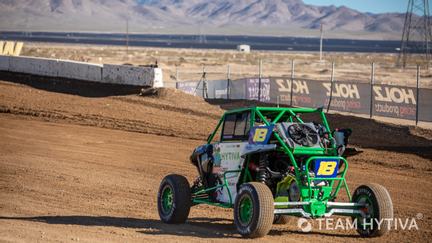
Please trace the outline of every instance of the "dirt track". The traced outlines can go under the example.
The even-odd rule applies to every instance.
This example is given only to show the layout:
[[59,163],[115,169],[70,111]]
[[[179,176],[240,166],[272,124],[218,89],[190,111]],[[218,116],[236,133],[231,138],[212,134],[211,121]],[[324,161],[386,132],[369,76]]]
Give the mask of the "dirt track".
[[[70,95],[55,89],[52,84],[37,86],[38,82],[28,82],[24,85],[0,81],[0,210],[0,241],[112,241],[116,242],[135,241],[204,241],[223,240],[236,241],[239,237],[232,223],[232,211],[205,206],[198,206],[192,209],[188,224],[176,226],[162,224],[158,219],[156,205],[156,194],[160,180],[168,173],[186,174],[191,182],[196,173],[194,167],[186,160],[194,146],[199,145],[214,125],[221,110],[210,106],[197,99],[168,91],[158,97],[141,97],[134,95],[112,95],[108,93],[97,97],[85,96],[82,88]],[[426,242],[432,238],[431,178],[432,172],[432,140],[413,135],[417,130],[396,126],[392,126],[349,117],[332,116],[331,120],[338,120],[337,126],[353,125],[355,133],[353,143],[364,148],[364,153],[351,159],[348,182],[351,189],[365,182],[377,182],[387,187],[393,199],[396,218],[412,218],[421,213],[424,217],[417,221],[420,231],[393,231],[385,237],[373,240],[380,241]],[[290,225],[276,226],[263,241],[364,241],[353,231],[324,231],[314,230],[306,235],[298,229],[295,220]],[[430,131],[420,131],[424,137],[430,136]]]

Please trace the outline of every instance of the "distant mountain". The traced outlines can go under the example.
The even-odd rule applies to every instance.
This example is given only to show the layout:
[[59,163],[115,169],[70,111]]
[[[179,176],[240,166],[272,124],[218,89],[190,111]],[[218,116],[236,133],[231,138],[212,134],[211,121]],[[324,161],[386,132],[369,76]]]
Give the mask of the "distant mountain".
[[22,30],[33,31],[37,30],[56,31],[99,31],[124,32],[127,19],[132,32],[150,32],[162,29],[169,29],[179,35],[184,28],[193,28],[205,31],[216,28],[223,29],[236,28],[242,33],[242,29],[274,29],[276,33],[278,29],[308,30],[319,29],[321,22],[327,31],[349,32],[400,33],[403,27],[404,14],[394,13],[376,14],[364,13],[345,7],[307,5],[301,0],[0,0],[0,30]]

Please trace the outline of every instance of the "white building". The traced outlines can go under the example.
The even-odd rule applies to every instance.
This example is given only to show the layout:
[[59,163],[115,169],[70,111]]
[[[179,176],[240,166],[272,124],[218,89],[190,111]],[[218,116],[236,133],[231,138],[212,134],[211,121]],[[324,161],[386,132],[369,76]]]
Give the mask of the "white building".
[[237,50],[241,52],[250,53],[250,46],[248,45],[242,44],[237,46]]

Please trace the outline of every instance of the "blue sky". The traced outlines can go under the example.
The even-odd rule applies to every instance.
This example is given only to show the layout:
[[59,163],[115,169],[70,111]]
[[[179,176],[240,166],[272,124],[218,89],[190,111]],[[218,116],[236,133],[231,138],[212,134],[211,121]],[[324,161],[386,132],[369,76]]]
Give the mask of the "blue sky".
[[380,13],[387,12],[405,12],[408,4],[408,0],[303,0],[305,3],[310,4],[323,6],[326,5],[331,5],[340,6],[344,5],[351,8],[364,12]]

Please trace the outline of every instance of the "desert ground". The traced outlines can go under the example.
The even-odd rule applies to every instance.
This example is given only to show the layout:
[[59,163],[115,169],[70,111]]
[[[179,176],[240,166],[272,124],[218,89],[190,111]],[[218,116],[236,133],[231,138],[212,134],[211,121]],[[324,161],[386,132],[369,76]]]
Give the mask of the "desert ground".
[[[152,96],[138,96],[138,88],[32,77],[0,73],[0,163],[0,242],[185,242],[244,241],[236,232],[231,210],[205,206],[193,207],[187,223],[180,225],[167,225],[160,222],[157,212],[156,197],[159,183],[164,176],[171,173],[184,174],[191,183],[197,175],[196,169],[187,159],[195,146],[202,144],[227,106],[210,105],[198,97],[190,96],[170,88],[160,89]],[[419,230],[392,230],[385,237],[370,239],[359,238],[354,230],[337,230],[331,231],[314,229],[309,233],[303,233],[297,226],[295,217],[286,225],[274,225],[268,236],[258,240],[264,242],[428,242],[432,237],[431,179],[432,173],[432,130],[410,126],[394,125],[357,117],[328,114],[331,127],[351,127],[354,131],[350,143],[365,152],[351,158],[347,179],[351,190],[364,183],[375,182],[384,185],[391,194],[395,210],[395,218],[416,219]],[[92,51],[77,49],[78,57],[87,52],[87,57],[96,58],[97,47]],[[52,47],[56,54],[65,47]],[[41,56],[48,47],[40,48]],[[230,107],[241,105],[233,103]]]
[[[259,73],[259,61],[262,60],[262,74],[266,77],[290,77],[292,69],[291,61],[295,60],[294,76],[300,78],[323,80],[330,80],[333,61],[335,63],[334,80],[341,81],[371,82],[371,62],[376,63],[375,70],[375,82],[380,83],[410,86],[416,86],[416,57],[409,59],[408,66],[404,69],[396,67],[398,54],[366,53],[332,53],[324,52],[323,62],[320,62],[318,52],[303,53],[282,51],[253,51],[249,53],[241,53],[234,50],[230,50],[158,48],[131,47],[111,46],[73,45],[34,43],[25,43],[22,55],[54,58],[101,63],[144,65],[157,63],[163,68],[164,76],[164,81],[167,87],[175,87],[175,81],[200,81],[204,67],[207,74],[207,80],[227,79],[228,63],[230,67],[231,80],[248,77],[256,77]],[[422,66],[420,77],[420,87],[432,87],[432,64],[428,67]]]

